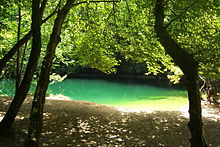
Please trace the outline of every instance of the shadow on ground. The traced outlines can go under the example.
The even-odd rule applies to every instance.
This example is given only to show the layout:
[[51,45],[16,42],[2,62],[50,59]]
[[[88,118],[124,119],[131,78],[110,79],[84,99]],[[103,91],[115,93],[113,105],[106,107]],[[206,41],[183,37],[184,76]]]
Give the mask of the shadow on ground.
[[[81,146],[85,147],[89,146],[114,147],[118,146],[129,147],[140,147],[144,146],[149,147],[186,147],[190,145],[188,139],[190,135],[186,125],[189,118],[184,117],[181,112],[175,111],[156,111],[151,113],[143,112],[123,112],[111,107],[96,104],[88,102],[61,100],[47,100],[45,108],[44,119],[44,128],[40,142],[42,147],[74,147]],[[28,98],[23,105],[14,125],[15,131],[14,137],[1,137],[0,142],[0,147],[22,147],[27,133],[27,129],[29,124],[28,115],[30,111],[30,98]],[[210,146],[216,147],[220,147],[220,142],[219,138],[220,134],[220,119],[208,119],[204,118],[204,128],[207,141]],[[4,115],[10,100],[9,98],[0,98],[0,117]]]

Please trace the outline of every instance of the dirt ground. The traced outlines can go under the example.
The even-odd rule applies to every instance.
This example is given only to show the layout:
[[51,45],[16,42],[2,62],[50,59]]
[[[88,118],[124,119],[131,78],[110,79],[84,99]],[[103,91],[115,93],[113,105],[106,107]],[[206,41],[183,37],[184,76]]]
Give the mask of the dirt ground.
[[[41,147],[99,147],[97,146],[104,147],[188,147],[190,134],[187,127],[188,117],[186,112],[176,111],[165,111],[143,112],[131,112],[121,111],[114,107],[87,102],[82,101],[47,99],[44,112],[44,127],[40,143]],[[28,115],[30,111],[31,98],[28,98],[24,103],[17,117],[13,127],[15,132],[13,137],[6,136],[0,138],[0,147],[22,147],[26,136],[29,123]],[[220,109],[211,107],[203,103],[204,131],[206,140],[210,147],[220,147]],[[0,120],[4,116],[12,98],[2,97],[0,99]]]

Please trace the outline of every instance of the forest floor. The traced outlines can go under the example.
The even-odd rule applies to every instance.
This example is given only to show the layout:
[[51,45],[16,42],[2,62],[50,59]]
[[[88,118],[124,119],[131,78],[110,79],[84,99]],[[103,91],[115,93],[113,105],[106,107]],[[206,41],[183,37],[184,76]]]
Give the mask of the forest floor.
[[[44,112],[44,127],[40,143],[42,147],[99,147],[158,147],[188,147],[189,143],[190,133],[187,127],[188,117],[186,112],[176,110],[176,111],[131,112],[122,111],[114,107],[87,102],[59,99],[47,99]],[[32,99],[29,97],[24,103],[19,113],[13,126],[15,132],[13,137],[9,136],[0,137],[0,147],[22,147],[26,136],[29,123],[28,115],[30,111]],[[220,147],[220,109],[209,106],[203,102],[204,133],[206,140],[210,147]],[[0,121],[4,115],[11,101],[11,98],[5,97],[0,97]]]

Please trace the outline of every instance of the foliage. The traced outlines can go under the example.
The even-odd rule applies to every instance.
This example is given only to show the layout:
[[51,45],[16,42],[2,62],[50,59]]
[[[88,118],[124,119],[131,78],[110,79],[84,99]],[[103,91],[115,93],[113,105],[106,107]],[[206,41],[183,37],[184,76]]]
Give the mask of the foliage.
[[[0,49],[0,58],[2,59],[3,57],[11,48],[17,41],[18,20],[19,15],[18,8],[21,7],[21,28],[20,37],[22,37],[29,31],[30,27],[30,13],[31,15],[30,4],[26,1],[22,1],[22,3],[18,3],[18,1],[12,2],[14,1],[4,1],[0,7],[1,11],[0,12],[0,24],[3,24],[1,25],[0,26],[0,42],[1,40]],[[15,61],[13,58],[12,62],[8,63],[6,67],[5,68],[5,73],[9,75],[6,76],[9,77],[13,76],[15,71],[14,68],[16,64],[15,65]],[[22,63],[26,63],[25,57],[21,60],[25,62]],[[28,53],[30,51],[28,50],[24,53]],[[24,52],[22,51],[21,51],[22,53]]]
[[[167,22],[171,22],[173,20],[179,15],[181,15],[180,17],[174,21],[172,23],[168,28],[174,38],[179,42],[182,47],[186,48],[188,52],[194,55],[196,59],[200,66],[199,71],[201,75],[208,79],[216,79],[220,78],[219,76],[220,70],[220,50],[219,52],[220,44],[220,16],[219,12],[220,8],[220,2],[214,1],[216,2],[210,1],[202,1],[204,0],[196,2],[193,6],[192,4],[195,2],[189,1],[181,1],[177,3],[170,0],[168,6],[172,5],[172,9],[168,8],[166,10],[167,16]],[[183,15],[180,14],[187,9],[187,10]]]
[[[176,84],[183,74],[179,68],[175,66],[171,58],[165,53],[164,49],[157,40],[154,30],[154,19],[153,10],[155,3],[153,0],[148,1],[140,0],[130,0],[126,1],[108,3],[94,2],[89,1],[87,2],[78,1],[83,4],[74,7],[69,14],[62,30],[61,43],[58,48],[55,59],[55,65],[67,65],[65,66],[78,65],[87,66],[98,69],[106,73],[115,73],[117,66],[125,62],[136,63],[145,63],[148,69],[147,75],[151,74],[156,75],[159,73],[166,73],[168,78]],[[187,49],[186,55],[191,54],[200,66],[199,71],[201,75],[208,79],[219,79],[220,66],[219,49],[220,44],[219,42],[220,38],[219,34],[220,26],[220,3],[216,0],[196,0],[193,2],[189,0],[183,1],[179,0],[171,1],[167,0],[165,4],[166,12],[165,25],[171,35],[167,37],[175,39],[174,46],[177,41],[181,47],[177,46],[178,49]],[[31,2],[26,0],[19,3],[19,1],[7,0],[0,3],[0,38],[1,42],[0,47],[0,59],[4,56],[17,40],[17,29],[18,7],[22,7],[21,37],[25,35],[30,29],[31,7]],[[39,86],[36,93],[35,98],[44,100],[48,82],[50,67],[56,45],[59,43],[60,27],[66,14],[58,13],[61,21],[56,21],[58,28],[54,27],[52,36],[55,40],[48,45],[47,53],[44,53],[49,40],[55,17],[48,21],[42,28],[43,51],[41,53],[40,63],[42,63],[43,56],[47,54],[42,67],[41,78]],[[6,120],[11,117],[10,113],[14,115],[18,112],[12,113],[15,109],[15,107],[21,105],[26,96],[24,91],[28,91],[32,76],[28,76],[28,78],[24,78],[22,84],[24,88],[19,87],[19,93],[17,96],[19,105],[13,102],[7,114],[8,118]],[[194,104],[198,103],[198,105],[190,105],[190,112],[195,109],[199,112],[194,114],[201,115],[199,93],[195,90],[196,78],[188,74],[188,78],[189,86],[194,93],[198,95],[197,97],[189,97],[190,104]],[[63,6],[65,1],[48,0],[48,4],[44,14],[44,18],[56,9],[58,3]],[[51,80],[61,81],[65,78],[52,73]],[[24,50],[25,54],[30,54],[30,42]],[[14,59],[7,67],[13,67],[8,70],[13,73]],[[40,105],[37,105],[41,111],[44,102],[39,101]],[[36,51],[37,46],[32,46],[32,51]],[[65,10],[69,10],[69,6],[65,4]],[[34,72],[32,66],[30,66],[30,72]],[[40,69],[38,68],[35,73],[37,76]],[[67,2],[73,3],[74,1],[68,0]],[[24,56],[24,62],[28,62]],[[190,129],[193,131],[193,124]],[[201,118],[196,116],[191,118]],[[186,62],[190,64],[195,62]],[[3,123],[8,125],[7,121]],[[10,125],[14,122],[10,121]],[[37,26],[40,27],[40,22]],[[191,73],[198,73],[196,71]],[[196,126],[203,126],[199,124]],[[202,124],[201,120],[198,121]],[[35,37],[40,38],[41,36]]]
[[[157,41],[153,30],[154,16],[152,16],[154,1],[132,0],[130,1],[123,1],[119,3],[84,3],[73,8],[65,21],[62,33],[62,41],[57,50],[54,67],[59,66],[63,64],[67,66],[76,65],[81,65],[96,68],[107,73],[116,72],[116,67],[124,62],[139,63],[146,63],[148,70],[147,75],[151,74],[155,75],[161,72],[166,74],[173,81],[177,82],[180,78],[182,74],[176,66],[172,62],[171,58],[167,56],[163,49]],[[200,65],[200,74],[205,77],[218,79],[220,67],[219,50],[220,41],[219,30],[220,22],[219,5],[219,1],[204,1],[195,3],[191,1],[180,1],[168,1],[166,4],[166,21],[169,25],[168,28],[172,36],[180,43],[182,47],[189,49],[188,52],[193,53]],[[18,4],[5,1],[0,4],[1,12],[1,27],[0,38],[1,40],[0,51],[1,58],[13,44],[16,40],[17,12]],[[22,34],[24,35],[30,28],[30,2],[23,1],[18,5],[22,5]],[[43,56],[52,28],[53,18],[42,26],[43,51],[41,55]],[[47,17],[50,13],[54,11],[59,1],[49,0],[43,18]],[[25,53],[29,55],[29,50]],[[40,64],[43,58],[40,58]],[[29,43],[28,48],[31,47]]]
[[56,82],[62,82],[67,76],[68,75],[60,76],[59,74],[53,73],[50,75],[50,79],[51,83],[49,84],[52,84]]
[[[155,75],[161,72],[169,71],[173,72],[174,67],[170,57],[166,55],[163,49],[156,40],[153,30],[153,17],[151,13],[152,11],[152,3],[148,3],[144,1],[139,2],[133,1],[125,1],[123,2],[110,4],[96,3],[89,3],[81,5],[72,10],[68,17],[64,28],[63,29],[62,41],[57,51],[56,58],[57,62],[61,61],[63,64],[70,65],[86,65],[108,73],[111,72],[115,72],[115,67],[124,62],[145,63],[148,68],[148,74],[152,73]],[[147,14],[151,14],[150,16],[146,17]]]

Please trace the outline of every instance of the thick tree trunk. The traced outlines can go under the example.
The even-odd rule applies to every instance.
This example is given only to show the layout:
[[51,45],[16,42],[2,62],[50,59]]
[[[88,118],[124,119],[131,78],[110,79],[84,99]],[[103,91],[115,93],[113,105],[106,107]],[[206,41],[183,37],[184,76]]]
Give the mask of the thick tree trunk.
[[44,58],[42,66],[40,75],[35,93],[34,98],[32,105],[32,108],[30,116],[30,124],[28,134],[25,145],[27,147],[38,147],[38,143],[42,129],[43,125],[43,106],[44,108],[45,97],[49,82],[49,74],[52,66],[53,60],[55,54],[55,50],[58,44],[61,40],[60,39],[61,30],[63,22],[70,9],[73,5],[74,1],[70,0],[68,0],[63,8],[59,11],[56,19],[54,23],[53,31],[50,37],[50,40],[48,44],[46,54]]
[[190,142],[192,147],[205,147],[207,146],[203,136],[203,131],[202,127],[203,127],[201,111],[201,98],[199,90],[198,81],[198,76],[197,69],[194,69],[196,70],[191,72],[193,73],[185,75],[186,83],[186,85],[188,92],[189,108],[190,120],[188,124],[188,126],[191,132],[191,137]]
[[202,121],[201,108],[201,99],[199,91],[198,80],[198,71],[197,73],[198,66],[197,62],[194,60],[193,56],[189,54],[174,40],[172,38],[166,30],[164,24],[164,0],[156,0],[155,11],[155,30],[160,42],[163,46],[168,54],[172,57],[176,65],[180,67],[184,74],[186,79],[186,85],[188,93],[189,107],[190,120],[188,124],[189,128],[191,132],[191,140],[190,138],[191,147],[205,147],[207,146],[205,140],[203,136],[203,131],[202,127],[203,125]]
[[[3,135],[3,132],[6,132],[11,129],[12,125],[19,110],[22,104],[26,97],[29,90],[33,75],[37,65],[38,59],[40,55],[41,49],[41,37],[38,36],[42,36],[41,35],[39,27],[41,22],[40,20],[39,11],[39,6],[38,9],[34,11],[37,12],[38,12],[34,18],[32,18],[32,30],[34,35],[38,37],[34,37],[32,43],[32,48],[31,52],[27,66],[24,76],[24,77],[18,89],[15,94],[14,98],[6,114],[2,120],[0,124],[0,131]],[[40,2],[38,0],[36,1]]]

